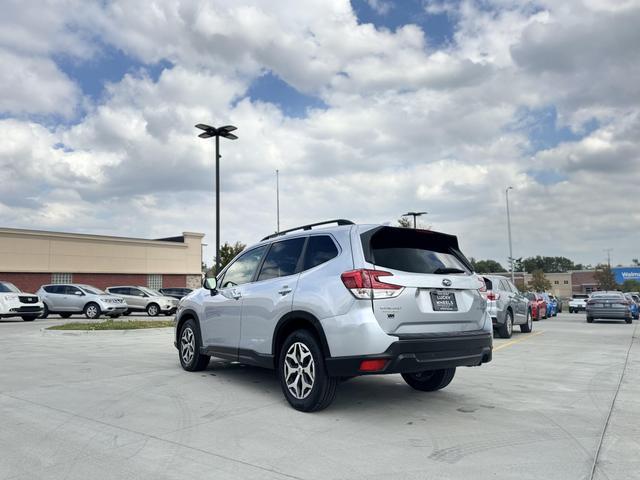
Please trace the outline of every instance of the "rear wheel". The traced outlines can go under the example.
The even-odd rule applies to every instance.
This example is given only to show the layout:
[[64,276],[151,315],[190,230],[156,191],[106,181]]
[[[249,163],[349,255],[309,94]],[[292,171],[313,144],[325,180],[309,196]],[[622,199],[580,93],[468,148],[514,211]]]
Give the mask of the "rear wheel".
[[532,315],[530,310],[527,311],[527,316],[526,323],[520,325],[520,329],[522,333],[530,333],[532,330]]
[[282,391],[286,399],[294,409],[305,412],[311,412],[321,410],[330,405],[335,397],[337,385],[339,381],[339,377],[330,377],[326,372],[322,350],[318,341],[311,332],[302,329],[293,332],[287,337],[280,350],[278,362],[278,369]]
[[40,318],[44,319],[47,318],[50,312],[48,307],[46,303],[44,303],[43,306],[43,311],[40,317]]
[[181,327],[179,338],[179,359],[184,370],[191,371],[197,371],[204,370],[210,362],[210,356],[201,354],[200,351],[201,344],[197,332],[197,328],[194,320],[188,318]]
[[498,329],[498,333],[501,338],[511,338],[513,330],[513,316],[510,310],[507,310],[504,324],[500,325]]
[[454,368],[435,370],[413,373],[403,373],[402,376],[406,383],[416,390],[425,391],[436,391],[446,387],[450,384],[455,374],[456,368]]
[[627,324],[631,324],[632,322],[632,318],[630,317],[626,318],[625,317],[625,321]]
[[569,308],[569,313],[574,313],[573,309],[570,307]]
[[586,319],[587,323],[593,323],[594,319],[593,317],[586,316],[588,317]]
[[21,317],[23,321],[27,322],[29,321],[33,321],[37,318],[37,314],[36,316],[30,315],[25,315]]

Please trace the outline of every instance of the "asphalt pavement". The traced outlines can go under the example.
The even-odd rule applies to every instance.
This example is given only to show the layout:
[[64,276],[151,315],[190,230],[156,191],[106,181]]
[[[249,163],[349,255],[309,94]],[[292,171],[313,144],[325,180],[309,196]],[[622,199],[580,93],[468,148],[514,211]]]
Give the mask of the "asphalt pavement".
[[205,372],[187,373],[180,368],[170,329],[105,332],[46,331],[44,327],[63,322],[55,317],[30,323],[0,319],[0,479],[170,479],[199,478],[234,479],[592,479],[640,479],[640,326],[614,322],[587,324],[583,314],[565,314],[535,323],[533,334],[515,333],[511,340],[495,339],[493,362],[479,368],[460,368],[450,386],[438,393],[415,392],[397,375],[356,378],[340,385],[335,403],[322,413],[306,414],[292,410],[284,400],[274,372],[213,360]]

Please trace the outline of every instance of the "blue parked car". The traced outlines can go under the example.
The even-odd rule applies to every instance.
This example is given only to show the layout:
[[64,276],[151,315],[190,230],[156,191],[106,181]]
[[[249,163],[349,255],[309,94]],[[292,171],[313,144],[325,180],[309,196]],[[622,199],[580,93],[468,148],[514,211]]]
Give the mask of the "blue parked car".
[[553,316],[557,316],[558,311],[557,313],[558,308],[557,306],[557,302],[555,298],[551,298],[547,293],[542,292],[541,294],[547,306],[546,313],[546,317],[544,318],[549,318]]
[[637,297],[633,295],[630,293],[625,293],[625,297],[626,297],[630,304],[630,307],[632,318],[636,320],[640,318],[640,306],[639,306],[637,301]]

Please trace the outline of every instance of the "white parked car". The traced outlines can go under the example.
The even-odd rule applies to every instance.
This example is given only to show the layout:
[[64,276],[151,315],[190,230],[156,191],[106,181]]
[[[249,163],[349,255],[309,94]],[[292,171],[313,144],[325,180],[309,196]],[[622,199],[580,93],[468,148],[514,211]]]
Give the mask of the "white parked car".
[[20,317],[25,321],[32,321],[39,317],[43,312],[43,304],[37,295],[22,292],[20,289],[10,282],[0,281],[0,318],[11,317]]
[[574,294],[571,301],[569,303],[569,313],[576,313],[580,311],[585,311],[589,295],[585,294]]

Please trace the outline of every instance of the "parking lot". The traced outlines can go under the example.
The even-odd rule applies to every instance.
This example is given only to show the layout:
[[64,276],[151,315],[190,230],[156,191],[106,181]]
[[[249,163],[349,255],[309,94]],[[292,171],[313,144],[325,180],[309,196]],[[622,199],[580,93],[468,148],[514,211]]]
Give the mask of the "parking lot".
[[[640,479],[640,348],[637,324],[610,322],[587,324],[582,314],[564,314],[534,324],[533,334],[515,333],[510,340],[495,339],[493,362],[480,368],[460,368],[451,386],[437,393],[423,393],[410,389],[398,375],[356,378],[340,385],[335,403],[320,413],[304,414],[291,409],[283,397],[273,372],[214,360],[205,372],[187,373],[180,368],[170,329],[86,333],[42,330],[62,321],[56,317],[29,323],[0,320],[0,412],[0,479],[70,478],[118,478],[365,479],[456,479],[460,478],[589,479],[606,421],[610,422],[602,443],[594,479]],[[611,416],[610,411],[619,383],[620,387]]]

